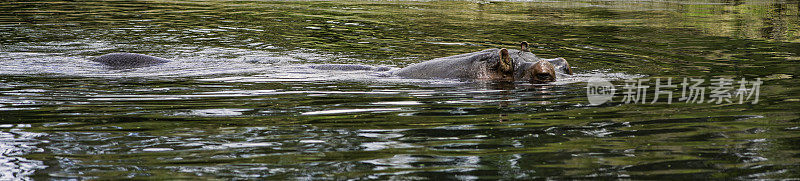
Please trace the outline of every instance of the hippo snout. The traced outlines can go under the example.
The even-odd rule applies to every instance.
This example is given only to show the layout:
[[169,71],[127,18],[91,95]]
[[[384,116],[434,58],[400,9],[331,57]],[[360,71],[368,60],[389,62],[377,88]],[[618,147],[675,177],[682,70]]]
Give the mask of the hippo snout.
[[530,82],[535,83],[543,83],[552,82],[556,81],[556,72],[555,68],[553,64],[545,60],[541,60],[532,65],[528,71],[529,73],[530,71]]

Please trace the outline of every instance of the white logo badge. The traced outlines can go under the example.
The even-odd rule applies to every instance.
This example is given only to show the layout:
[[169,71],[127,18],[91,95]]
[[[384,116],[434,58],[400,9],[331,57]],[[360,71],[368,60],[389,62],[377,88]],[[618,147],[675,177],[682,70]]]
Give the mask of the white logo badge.
[[615,89],[613,84],[607,80],[603,78],[597,77],[591,77],[587,82],[587,95],[590,105],[600,105],[611,100],[614,94]]

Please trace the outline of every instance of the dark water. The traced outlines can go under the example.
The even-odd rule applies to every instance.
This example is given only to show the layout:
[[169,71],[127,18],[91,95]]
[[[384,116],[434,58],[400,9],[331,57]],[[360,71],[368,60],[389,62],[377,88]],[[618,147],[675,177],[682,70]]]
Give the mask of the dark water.
[[[0,179],[107,179],[130,178],[179,179],[393,179],[599,179],[620,178],[643,179],[772,179],[800,177],[800,80],[796,77],[800,63],[800,1],[666,1],[428,2],[138,1],[32,1],[4,1],[0,5]],[[400,67],[429,59],[499,47],[514,48],[519,41],[532,42],[534,52],[543,58],[565,57],[579,74],[548,85],[448,80],[415,80],[381,76],[369,71],[340,72],[304,69],[307,64],[345,63]],[[619,91],[611,102],[592,107],[587,100],[587,76],[605,76],[621,89],[624,78],[762,79],[758,104],[678,103],[675,91],[675,103],[625,104]],[[174,60],[164,65],[131,69],[110,69],[88,60],[92,57],[115,52],[143,53]]]

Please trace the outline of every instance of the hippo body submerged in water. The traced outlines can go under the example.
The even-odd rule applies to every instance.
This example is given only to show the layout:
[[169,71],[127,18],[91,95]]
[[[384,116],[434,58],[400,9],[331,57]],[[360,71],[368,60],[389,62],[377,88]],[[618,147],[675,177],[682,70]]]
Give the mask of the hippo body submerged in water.
[[[557,74],[573,74],[566,60],[562,58],[548,59],[542,59],[529,52],[527,42],[521,42],[521,50],[492,49],[440,58],[435,59],[411,65],[401,69],[393,70],[387,67],[379,67],[364,65],[327,64],[309,66],[309,68],[324,70],[333,70],[352,71],[356,70],[379,71],[388,71],[388,74],[408,78],[426,79],[435,78],[445,78],[467,80],[517,81],[527,81],[535,83],[543,83],[556,81]],[[130,53],[111,53],[96,58],[92,60],[114,68],[130,68],[148,66],[168,62],[168,60],[146,55]]]
[[161,58],[147,55],[132,53],[111,53],[94,58],[92,61],[98,62],[107,66],[115,68],[131,68],[149,66],[169,62],[168,60]]

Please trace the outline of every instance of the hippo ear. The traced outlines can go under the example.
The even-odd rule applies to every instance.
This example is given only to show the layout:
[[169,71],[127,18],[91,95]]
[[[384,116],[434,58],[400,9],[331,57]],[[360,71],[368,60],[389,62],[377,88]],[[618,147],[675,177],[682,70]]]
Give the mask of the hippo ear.
[[525,52],[529,51],[528,46],[529,45],[526,41],[522,41],[520,45],[521,47],[521,49],[520,50],[524,52]]
[[570,67],[569,62],[564,59],[559,57],[559,59],[563,60],[564,64],[564,70],[566,74],[572,75],[573,73],[573,72]]
[[509,53],[507,49],[503,48],[504,49],[501,49],[499,53],[500,55],[500,60],[497,65],[497,66],[501,71],[508,72],[512,71],[513,67]]

